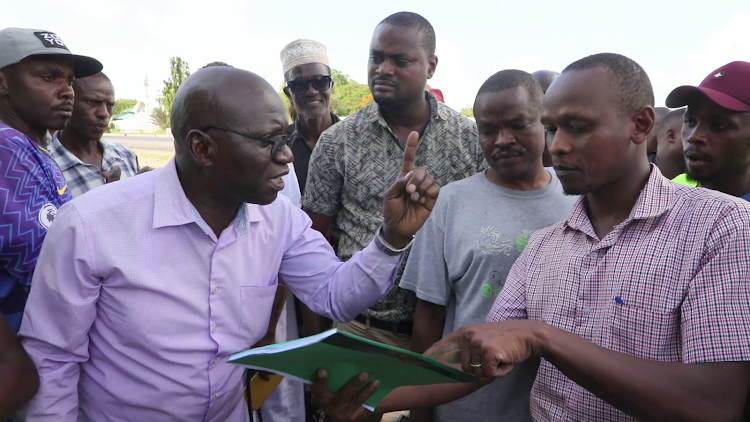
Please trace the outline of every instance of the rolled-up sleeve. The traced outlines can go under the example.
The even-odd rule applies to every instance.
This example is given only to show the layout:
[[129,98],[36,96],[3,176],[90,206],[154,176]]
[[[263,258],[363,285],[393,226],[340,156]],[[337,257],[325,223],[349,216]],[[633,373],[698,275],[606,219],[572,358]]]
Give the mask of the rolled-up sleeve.
[[88,334],[96,315],[96,309],[100,291],[100,279],[94,275],[93,255],[85,227],[73,205],[69,204],[59,210],[54,224],[48,233],[38,260],[20,332],[23,345],[38,369],[40,380],[39,392],[29,404],[25,413],[28,421],[76,421],[78,417],[78,384],[81,364],[89,359],[88,344]]
[[299,299],[315,312],[340,322],[347,322],[374,304],[387,293],[393,285],[402,256],[386,254],[379,249],[377,237],[363,250],[357,253],[344,264],[338,259],[330,245],[321,234],[311,228],[311,221],[303,211],[296,209],[291,218],[290,242],[284,254],[279,273],[285,283]]
[[685,363],[698,363],[736,361],[750,361],[750,278],[750,216],[750,207],[744,206],[732,210],[717,222],[710,232],[701,264],[700,270],[691,281],[681,311],[682,358]]

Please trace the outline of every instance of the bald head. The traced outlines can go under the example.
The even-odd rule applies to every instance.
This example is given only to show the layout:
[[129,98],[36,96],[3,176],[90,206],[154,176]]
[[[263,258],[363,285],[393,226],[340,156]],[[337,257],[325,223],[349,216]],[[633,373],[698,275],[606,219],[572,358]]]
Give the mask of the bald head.
[[288,124],[284,106],[278,93],[262,78],[250,72],[230,67],[217,66],[205,68],[193,74],[181,85],[174,98],[171,117],[175,140],[176,164],[183,187],[196,197],[210,196],[217,207],[227,204],[226,212],[235,214],[239,203],[269,204],[275,200],[278,192],[284,187],[281,177],[289,172],[288,164],[294,159],[291,151],[285,143]]
[[559,73],[554,71],[546,70],[538,70],[540,71],[533,72],[532,75],[542,87],[542,90],[545,94],[549,87],[559,75]]
[[268,82],[256,74],[236,68],[218,66],[205,68],[191,75],[179,88],[174,98],[171,115],[172,128],[177,147],[183,146],[188,133],[193,129],[202,130],[209,126],[220,126],[247,131],[255,124],[261,124],[257,121],[262,112],[277,109],[284,113],[283,104],[279,96]]

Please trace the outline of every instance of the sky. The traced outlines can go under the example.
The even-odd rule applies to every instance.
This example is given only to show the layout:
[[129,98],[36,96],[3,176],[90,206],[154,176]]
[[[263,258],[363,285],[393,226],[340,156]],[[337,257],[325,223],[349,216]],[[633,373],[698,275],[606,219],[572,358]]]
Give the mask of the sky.
[[32,2],[3,0],[0,26],[37,28],[55,32],[74,53],[94,56],[104,64],[104,70],[113,82],[118,98],[144,99],[144,79],[148,77],[150,98],[157,98],[169,73],[169,58],[176,55],[186,60],[192,72],[212,61],[221,61],[259,74],[276,88],[283,83],[279,52],[287,43],[302,37],[326,43],[331,66],[366,84],[368,51],[373,30],[382,19],[395,12],[407,10],[421,14],[430,21],[436,31],[438,66],[430,85],[443,91],[447,104],[456,109],[471,105],[480,85],[498,70],[513,68],[531,72],[541,69],[561,71],[565,66],[588,55],[603,52],[621,53],[637,61],[650,76],[659,107],[673,88],[686,84],[696,85],[713,70],[733,60],[750,60],[750,1],[730,0],[703,2],[696,0],[631,0],[624,2],[593,0],[460,1],[384,0],[368,4],[351,1],[251,0],[77,0],[73,1],[39,0]]

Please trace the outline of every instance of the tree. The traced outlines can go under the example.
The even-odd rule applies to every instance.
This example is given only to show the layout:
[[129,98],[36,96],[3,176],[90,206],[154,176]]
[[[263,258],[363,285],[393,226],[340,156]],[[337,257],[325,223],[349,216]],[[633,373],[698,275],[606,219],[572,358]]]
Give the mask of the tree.
[[170,115],[161,107],[154,108],[151,113],[150,117],[152,122],[156,125],[160,127],[161,129],[165,129],[170,126]]
[[332,77],[335,83],[332,96],[331,105],[332,112],[341,116],[348,116],[366,106],[374,100],[368,86],[357,82],[346,75],[332,68]]
[[164,87],[162,91],[162,95],[158,100],[159,103],[168,116],[171,114],[171,110],[174,97],[178,89],[185,80],[190,76],[190,72],[188,64],[179,57],[172,57],[170,60],[170,65],[171,71],[169,79],[164,81]]
[[467,117],[474,117],[473,107],[465,107],[460,110],[460,113]]
[[121,113],[132,108],[137,104],[138,100],[126,99],[117,99],[113,108],[113,116]]

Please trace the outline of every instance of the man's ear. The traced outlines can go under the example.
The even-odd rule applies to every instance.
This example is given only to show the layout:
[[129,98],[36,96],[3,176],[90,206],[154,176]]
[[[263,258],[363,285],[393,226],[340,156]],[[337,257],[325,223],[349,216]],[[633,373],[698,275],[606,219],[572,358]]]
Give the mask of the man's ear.
[[209,135],[202,131],[193,129],[186,136],[187,147],[191,157],[198,166],[205,167],[213,166],[213,158],[215,155],[216,147],[216,143]]
[[631,133],[631,138],[634,143],[639,144],[646,142],[651,131],[654,130],[655,117],[655,113],[653,108],[649,106],[645,106],[633,116],[633,123],[634,121],[633,129]]
[[434,55],[432,57],[428,59],[428,72],[427,79],[431,79],[435,73],[438,62],[438,57]]
[[675,144],[678,140],[677,133],[674,129],[670,128],[671,129],[668,129],[666,133],[667,139],[670,144]]
[[6,72],[2,71],[0,71],[0,97],[8,96],[9,92],[9,81]]
[[283,91],[287,98],[291,101],[291,94],[288,87],[286,86],[284,86]]

